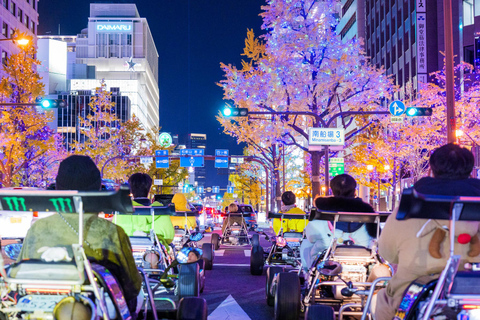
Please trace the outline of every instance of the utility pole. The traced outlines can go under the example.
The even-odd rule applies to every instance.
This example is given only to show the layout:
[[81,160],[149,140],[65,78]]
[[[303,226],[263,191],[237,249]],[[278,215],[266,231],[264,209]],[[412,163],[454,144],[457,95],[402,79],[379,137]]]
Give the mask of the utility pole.
[[452,0],[444,0],[444,22],[445,44],[446,77],[446,88],[447,118],[447,143],[455,143],[456,139],[455,130],[456,132],[455,109],[454,79],[454,68],[453,45],[453,37],[452,14]]

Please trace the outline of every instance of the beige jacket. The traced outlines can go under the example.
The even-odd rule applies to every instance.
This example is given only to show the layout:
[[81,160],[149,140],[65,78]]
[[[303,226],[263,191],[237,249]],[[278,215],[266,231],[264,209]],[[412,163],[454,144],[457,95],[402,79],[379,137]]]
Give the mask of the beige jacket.
[[[424,275],[435,274],[440,273],[443,269],[449,256],[449,234],[448,232],[441,246],[442,258],[436,259],[429,255],[428,247],[433,234],[437,227],[448,226],[449,220],[441,220],[411,219],[402,221],[396,220],[396,211],[387,220],[379,240],[379,254],[390,263],[398,265],[397,271],[388,284],[386,290],[382,289],[378,294],[376,310],[376,320],[390,320],[394,317],[396,310],[400,304],[405,290],[412,281]],[[455,233],[457,237],[461,233],[467,233],[473,236],[479,232],[479,222],[471,222],[463,221],[456,223]],[[454,253],[461,255],[462,259],[460,265],[461,269],[466,261],[475,262],[480,262],[480,256],[471,258],[466,255],[469,250],[469,244],[459,244],[458,241],[455,245]]]

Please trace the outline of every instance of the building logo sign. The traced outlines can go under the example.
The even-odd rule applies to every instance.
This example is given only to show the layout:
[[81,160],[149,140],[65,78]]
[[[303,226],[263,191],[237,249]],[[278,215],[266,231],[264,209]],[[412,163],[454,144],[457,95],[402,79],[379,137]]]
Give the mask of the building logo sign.
[[132,30],[132,24],[130,23],[97,23],[96,26],[96,31],[99,32],[131,32]]

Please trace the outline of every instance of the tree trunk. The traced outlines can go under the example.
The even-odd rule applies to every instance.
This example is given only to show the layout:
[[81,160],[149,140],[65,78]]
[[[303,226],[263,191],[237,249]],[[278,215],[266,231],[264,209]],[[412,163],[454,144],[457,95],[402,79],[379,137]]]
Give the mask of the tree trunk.
[[312,185],[312,197],[314,200],[316,196],[321,194],[320,192],[321,188],[320,183],[320,166],[321,152],[319,151],[312,151],[310,152],[311,158],[311,163]]

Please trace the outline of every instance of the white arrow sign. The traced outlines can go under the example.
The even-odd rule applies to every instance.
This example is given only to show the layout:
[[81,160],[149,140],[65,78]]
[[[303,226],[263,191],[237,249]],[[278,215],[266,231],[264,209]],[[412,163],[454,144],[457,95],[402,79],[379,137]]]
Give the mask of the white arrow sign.
[[233,320],[249,320],[251,319],[230,294],[208,317],[208,320],[226,320],[224,319]]

